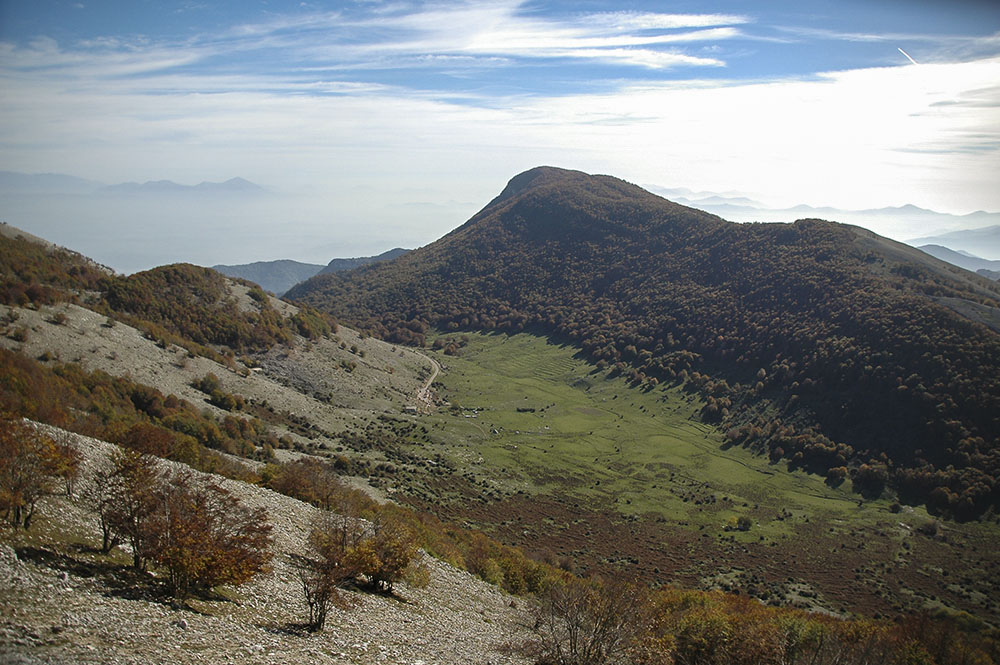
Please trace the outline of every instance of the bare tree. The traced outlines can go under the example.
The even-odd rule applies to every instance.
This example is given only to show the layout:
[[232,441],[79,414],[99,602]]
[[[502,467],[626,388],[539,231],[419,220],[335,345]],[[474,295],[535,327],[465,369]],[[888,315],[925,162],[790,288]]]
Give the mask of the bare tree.
[[538,637],[539,662],[555,665],[601,665],[624,662],[643,625],[642,616],[645,606],[644,597],[639,587],[631,584],[606,585],[598,578],[587,580],[567,576],[561,579],[552,581],[542,596],[535,615],[535,631]]

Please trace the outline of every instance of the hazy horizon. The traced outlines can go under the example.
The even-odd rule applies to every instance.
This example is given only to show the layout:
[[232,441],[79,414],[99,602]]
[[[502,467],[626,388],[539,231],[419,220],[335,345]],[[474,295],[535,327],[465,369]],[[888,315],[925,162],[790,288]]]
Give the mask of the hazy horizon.
[[[41,1],[0,5],[0,170],[28,173],[63,173],[111,184],[165,179],[188,185],[243,177],[285,197],[284,208],[259,202],[197,209],[182,205],[143,210],[60,199],[0,202],[0,218],[33,233],[94,239],[102,252],[140,264],[178,260],[227,263],[286,258],[319,263],[319,254],[362,255],[390,246],[427,244],[465,221],[494,197],[513,175],[542,164],[616,176],[642,186],[740,194],[778,208],[802,204],[857,210],[910,204],[958,216],[978,210],[1000,211],[1000,14],[1000,6],[989,2],[934,3],[781,1],[758,6],[727,0],[690,7],[649,1],[572,3],[557,1],[378,2],[152,3]],[[891,237],[914,237],[955,229],[915,228]]]

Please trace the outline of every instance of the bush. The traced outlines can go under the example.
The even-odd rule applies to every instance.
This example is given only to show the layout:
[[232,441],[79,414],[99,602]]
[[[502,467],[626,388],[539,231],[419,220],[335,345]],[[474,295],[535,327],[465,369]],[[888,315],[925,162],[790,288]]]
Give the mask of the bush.
[[252,509],[244,505],[228,491],[211,481],[197,479],[189,472],[181,472],[159,483],[154,493],[156,506],[148,525],[147,546],[151,560],[166,570],[171,588],[176,598],[184,599],[194,590],[207,590],[223,584],[241,585],[264,569],[270,560],[271,527],[262,508]]
[[601,665],[605,663],[620,662],[635,645],[637,636],[645,624],[641,615],[645,610],[646,602],[639,588],[628,584],[605,585],[599,578],[588,580],[567,576],[549,584],[536,609],[535,630],[537,636],[538,662],[556,665]]
[[394,583],[402,579],[414,563],[418,553],[418,544],[414,533],[402,520],[395,516],[379,513],[372,523],[369,531],[348,554],[348,561],[359,573],[367,578],[369,585],[376,589],[392,593]]
[[50,438],[39,433],[34,427],[23,420],[3,414],[0,418],[0,509],[9,525],[29,529],[39,499],[53,490],[53,478],[58,472],[63,461],[61,452]]
[[326,513],[315,521],[308,538],[308,556],[299,565],[299,576],[309,613],[307,628],[312,632],[322,630],[330,607],[335,606],[346,610],[348,603],[340,592],[341,586],[359,574],[348,555],[357,544],[362,534],[360,523],[352,516]]

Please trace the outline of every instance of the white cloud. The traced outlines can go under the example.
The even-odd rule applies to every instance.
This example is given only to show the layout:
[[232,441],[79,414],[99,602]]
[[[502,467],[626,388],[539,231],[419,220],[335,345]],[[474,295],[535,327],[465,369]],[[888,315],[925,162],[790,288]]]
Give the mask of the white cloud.
[[608,12],[589,15],[583,20],[588,23],[605,25],[616,29],[629,30],[636,29],[640,30],[694,28],[749,23],[750,18],[740,15],[716,14],[669,14],[645,12]]
[[662,58],[626,53],[626,48],[732,39],[741,33],[732,25],[745,23],[747,19],[741,16],[709,14],[602,13],[586,14],[569,21],[557,21],[521,13],[522,0],[511,2],[473,2],[435,5],[419,10],[406,6],[387,8],[380,13],[351,16],[340,14],[320,14],[239,27],[233,34],[241,38],[246,36],[306,53],[315,58],[323,58],[346,67],[359,61],[371,68],[374,56],[386,67],[394,67],[397,61],[389,56],[469,55],[526,58],[565,58],[615,60],[625,65],[646,67],[719,65],[717,60],[668,53]]
[[859,208],[911,202],[939,208],[969,211],[981,207],[1000,208],[1000,195],[990,183],[1000,171],[1000,86],[1000,58],[967,63],[883,68],[827,73],[814,80],[786,80],[761,83],[636,85],[609,95],[578,96],[540,102],[534,107],[538,118],[546,118],[570,145],[591,145],[606,155],[612,171],[640,181],[710,189],[731,188],[757,192],[760,196],[792,203],[807,201]]
[[[65,172],[111,182],[167,178],[190,183],[240,176],[287,191],[313,185],[310,205],[262,211],[272,221],[292,221],[312,234],[353,234],[363,221],[367,233],[425,244],[456,226],[497,193],[509,176],[542,163],[616,175],[637,182],[715,190],[739,189],[779,204],[827,204],[854,209],[908,203],[949,211],[1000,208],[995,176],[1000,170],[1000,59],[833,72],[807,78],[751,82],[698,80],[637,83],[625,80],[601,93],[479,95],[475,86],[434,91],[366,81],[359,75],[364,67],[454,68],[511,66],[517,59],[565,58],[655,69],[725,65],[724,60],[682,50],[690,39],[732,39],[747,20],[738,16],[594,13],[562,23],[518,14],[519,3],[441,6],[416,13],[397,8],[377,16],[315,15],[242,28],[224,36],[179,45],[105,41],[70,50],[44,39],[26,47],[0,46],[0,170]],[[365,22],[367,39],[348,40]],[[402,190],[400,182],[423,192],[419,199]],[[408,206],[415,201],[439,203],[438,209]],[[244,59],[264,61],[258,69],[240,66]],[[356,246],[358,254],[380,248]]]

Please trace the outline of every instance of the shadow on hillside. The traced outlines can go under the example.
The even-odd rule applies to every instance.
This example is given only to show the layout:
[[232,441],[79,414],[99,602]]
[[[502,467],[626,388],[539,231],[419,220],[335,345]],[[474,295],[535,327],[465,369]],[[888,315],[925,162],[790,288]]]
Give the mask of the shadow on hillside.
[[[32,562],[80,578],[96,580],[105,596],[130,600],[140,600],[168,605],[175,609],[185,609],[200,614],[204,613],[185,602],[176,600],[167,584],[147,572],[137,570],[130,566],[109,561],[89,560],[75,557],[71,554],[38,547],[25,546],[15,550],[19,559]],[[191,600],[232,602],[228,598],[210,590],[193,593]],[[73,549],[80,553],[100,556],[100,549],[84,545],[73,545]]]
[[168,604],[174,599],[166,586],[145,572],[136,570],[132,567],[106,561],[89,561],[73,557],[69,554],[37,547],[24,547],[17,550],[18,557],[77,577],[95,579],[105,590],[105,595],[131,600],[143,600]]

